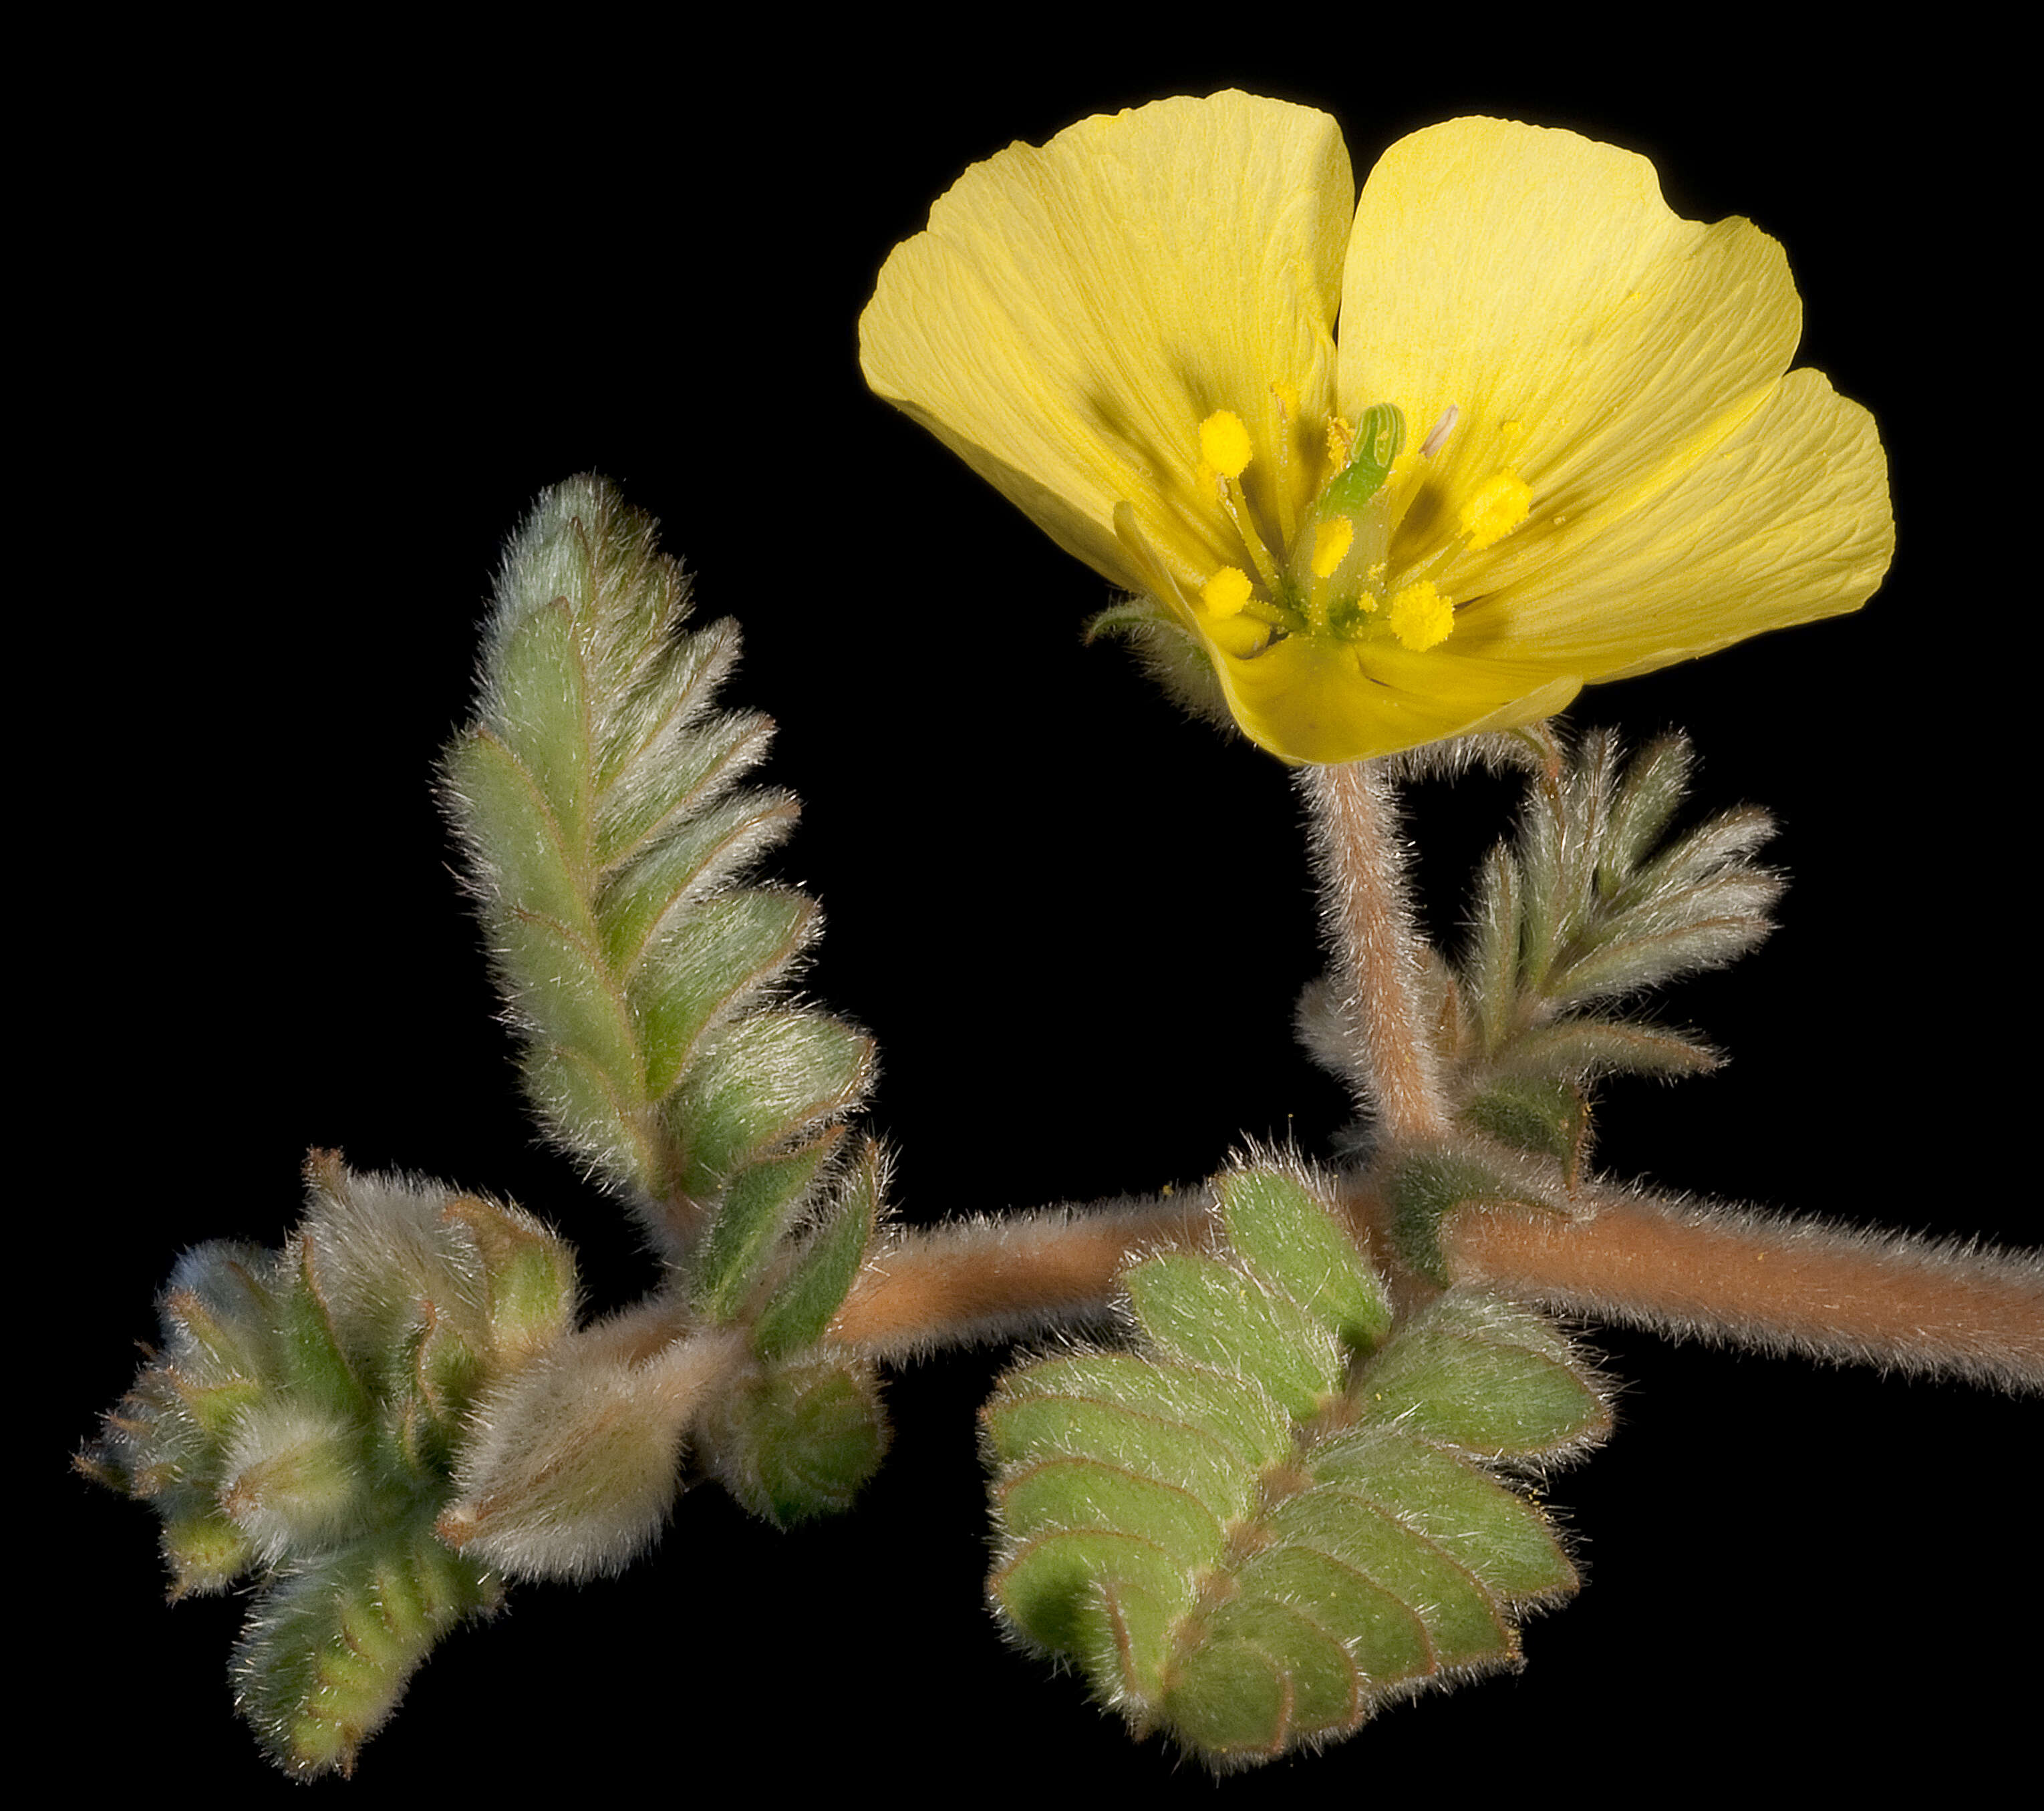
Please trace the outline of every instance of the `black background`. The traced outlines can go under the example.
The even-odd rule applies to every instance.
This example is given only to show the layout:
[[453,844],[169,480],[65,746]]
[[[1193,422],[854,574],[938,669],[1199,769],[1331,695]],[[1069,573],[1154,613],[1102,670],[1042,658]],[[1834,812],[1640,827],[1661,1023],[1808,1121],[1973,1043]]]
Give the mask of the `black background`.
[[[1901,551],[1865,612],[1585,696],[1574,720],[1696,735],[1704,804],[1773,807],[1792,884],[1778,935],[1735,972],[1685,985],[1665,1009],[1733,1053],[1708,1081],[1607,1091],[1604,1164],[1700,1193],[1926,1230],[2036,1241],[2034,1182],[2006,1180],[1992,1128],[2018,1111],[2004,1062],[2010,837],[1984,807],[2016,796],[2013,727],[2028,714],[2029,373],[2006,352],[2031,331],[2001,258],[2015,123],[1930,52],[1868,72],[1819,42],[1466,47],[1319,14],[1289,56],[1158,35],[1141,57],[1038,18],[1029,40],[967,53],[920,34],[827,36],[744,26],[740,49],[580,29],[459,54],[352,37],[257,45],[261,81],[223,81],[208,45],[164,43],[99,91],[49,206],[36,369],[54,381],[35,542],[38,653],[24,696],[85,711],[33,792],[71,819],[31,872],[63,902],[21,958],[40,1007],[33,1137],[69,1167],[28,1210],[53,1241],[37,1290],[61,1314],[60,1387],[40,1392],[36,1491],[125,1385],[175,1252],[210,1235],[275,1242],[294,1219],[306,1146],[513,1195],[577,1242],[594,1307],[628,1301],[652,1276],[622,1215],[531,1138],[428,779],[467,706],[474,629],[504,535],[543,485],[586,468],[616,477],[694,571],[701,611],[743,620],[748,654],[729,696],[782,723],[767,776],[802,793],[805,822],[772,870],[818,894],[829,919],[809,987],[880,1040],[873,1122],[899,1152],[897,1202],[913,1222],[1198,1180],[1245,1134],[1326,1152],[1343,1103],[1290,1042],[1291,1001],[1318,964],[1296,800],[1278,764],[1178,718],[1116,649],[1078,643],[1105,589],[860,382],[855,324],[882,258],[968,163],[1089,113],[1235,83],[1325,106],[1342,119],[1359,175],[1399,133],[1462,111],[1567,125],[1652,155],[1678,213],[1750,215],[1786,243],[1808,311],[1803,361],[1876,411],[1890,451]],[[2036,1410],[1969,1391],[1708,1352],[1607,1329],[1595,1337],[1627,1387],[1616,1437],[1552,1490],[1580,1536],[1587,1590],[1528,1629],[1525,1672],[1392,1710],[1347,1745],[1228,1785],[1228,1796],[1417,1784],[1430,1767],[1639,1788],[1641,1748],[1699,1784],[1993,1752],[2035,1682],[2027,1538]],[[658,1556],[611,1582],[519,1588],[495,1625],[461,1631],[426,1666],[354,1790],[607,1785],[733,1761],[764,1790],[1112,1786],[1208,1794],[1206,1776],[1097,1715],[1074,1682],[1005,1648],[982,1605],[985,1506],[971,1414],[1004,1359],[988,1351],[898,1373],[893,1457],[852,1517],[782,1537],[706,1490],[686,1497]],[[164,1607],[148,1512],[56,1477],[49,1703],[36,1729],[88,1771],[175,1769],[281,1791],[229,1706],[233,1598]],[[1452,938],[1464,875],[1505,820],[1509,790],[1485,782],[1416,795],[1427,922]]]

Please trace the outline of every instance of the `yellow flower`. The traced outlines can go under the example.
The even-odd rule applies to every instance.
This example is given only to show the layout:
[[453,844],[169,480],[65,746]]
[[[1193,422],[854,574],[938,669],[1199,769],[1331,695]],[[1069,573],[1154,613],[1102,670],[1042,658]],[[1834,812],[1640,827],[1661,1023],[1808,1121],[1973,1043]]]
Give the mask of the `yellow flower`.
[[1230,91],[1084,120],[1039,148],[1018,144],[970,169],[887,262],[860,325],[863,368],[873,389],[923,422],[1068,550],[1142,600],[1138,609],[1193,640],[1236,722],[1257,742],[1291,761],[1344,762],[1551,715],[1588,682],[1642,673],[1772,628],[1856,608],[1876,587],[1892,551],[1884,459],[1869,416],[1810,370],[1790,371],[1800,307],[1780,246],[1743,219],[1704,226],[1673,216],[1646,159],[1568,132],[1478,117],[1453,121],[1404,138],[1382,156],[1355,204],[1349,160],[1334,121],[1312,109]]

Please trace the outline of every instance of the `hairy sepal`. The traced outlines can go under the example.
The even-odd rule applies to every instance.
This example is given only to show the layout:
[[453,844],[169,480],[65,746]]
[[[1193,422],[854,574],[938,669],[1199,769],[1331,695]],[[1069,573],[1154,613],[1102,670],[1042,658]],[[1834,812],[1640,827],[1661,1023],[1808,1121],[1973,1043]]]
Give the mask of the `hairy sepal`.
[[826,1352],[787,1363],[769,1364],[722,1395],[699,1435],[703,1463],[750,1512],[782,1527],[847,1510],[884,1457],[889,1436],[875,1373],[870,1364]]
[[435,1532],[446,1544],[513,1578],[582,1579],[620,1570],[656,1541],[679,1491],[682,1452],[742,1364],[743,1341],[735,1332],[712,1329],[659,1343],[643,1352],[629,1318],[597,1326],[508,1377],[476,1402],[452,1500],[436,1519]]

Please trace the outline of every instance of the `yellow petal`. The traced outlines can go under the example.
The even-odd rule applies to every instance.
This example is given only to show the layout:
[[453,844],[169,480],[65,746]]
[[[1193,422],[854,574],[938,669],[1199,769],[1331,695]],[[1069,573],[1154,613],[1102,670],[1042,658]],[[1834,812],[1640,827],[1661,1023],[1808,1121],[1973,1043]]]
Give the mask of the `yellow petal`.
[[[1220,534],[1217,512],[1193,493],[1200,424],[1220,409],[1240,415],[1259,447],[1275,443],[1274,382],[1291,386],[1308,411],[1323,417],[1333,403],[1332,325],[1354,193],[1346,150],[1331,118],[1286,103],[1230,92],[1204,99],[1179,98],[1079,122],[1040,148],[1016,144],[969,170],[932,210],[928,228],[891,254],[860,324],[862,365],[871,388],[923,422],[1068,550],[1126,589],[1153,589],[1113,529],[1116,505],[1131,505],[1139,534],[1188,591],[1239,556]],[[1245,481],[1253,497],[1264,477],[1253,464]]]
[[1631,508],[1594,512],[1553,535],[1558,557],[1530,562],[1526,575],[1458,613],[1456,632],[1467,650],[1509,659],[1540,658],[1591,679],[1619,678],[1712,650],[1757,633],[1858,608],[1880,582],[1894,548],[1884,457],[1870,415],[1835,393],[1820,373],[1792,371],[1755,414],[1649,500]]
[[[1646,498],[1763,404],[1788,366],[1800,332],[1800,305],[1780,246],[1743,220],[1707,226],[1678,219],[1664,204],[1653,167],[1642,157],[1570,133],[1490,119],[1460,119],[1411,135],[1388,150],[1365,184],[1344,277],[1339,393],[1346,407],[1392,400],[1422,434],[1452,404],[1459,410],[1457,428],[1433,464],[1432,480],[1448,497],[1466,496],[1502,469],[1531,485],[1539,517]],[[1443,586],[1466,597],[1481,556],[1465,554]],[[1506,559],[1516,549],[1508,538],[1494,552]]]
[[1295,635],[1247,660],[1210,648],[1230,711],[1245,733],[1264,748],[1294,762],[1338,763],[1386,754],[1454,735],[1506,728],[1552,715],[1572,700],[1581,681],[1543,662],[1468,658],[1440,647],[1416,654],[1387,642],[1346,643],[1327,638]]
[[1452,646],[1458,656],[1585,681],[1647,670],[1770,628],[1858,608],[1877,585],[1893,550],[1884,459],[1870,418],[1811,371],[1785,374],[1800,330],[1800,305],[1780,246],[1744,220],[1704,226],[1674,217],[1645,159],[1570,134],[1489,120],[1461,120],[1412,135],[1389,151],[1366,182],[1345,276],[1340,386],[1345,405],[1388,398],[1429,423],[1454,403],[1459,415],[1399,551],[1408,559],[1454,532],[1458,509],[1503,470],[1531,485],[1532,516],[1493,546],[1461,552],[1439,570],[1441,585],[1458,603]]

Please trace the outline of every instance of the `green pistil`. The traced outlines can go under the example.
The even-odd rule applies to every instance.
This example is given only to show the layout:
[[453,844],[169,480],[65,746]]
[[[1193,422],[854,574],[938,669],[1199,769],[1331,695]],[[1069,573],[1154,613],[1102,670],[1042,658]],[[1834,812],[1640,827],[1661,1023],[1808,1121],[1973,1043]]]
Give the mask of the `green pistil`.
[[1348,465],[1328,483],[1318,504],[1320,516],[1354,514],[1381,488],[1405,440],[1403,412],[1394,405],[1374,405],[1362,414]]

